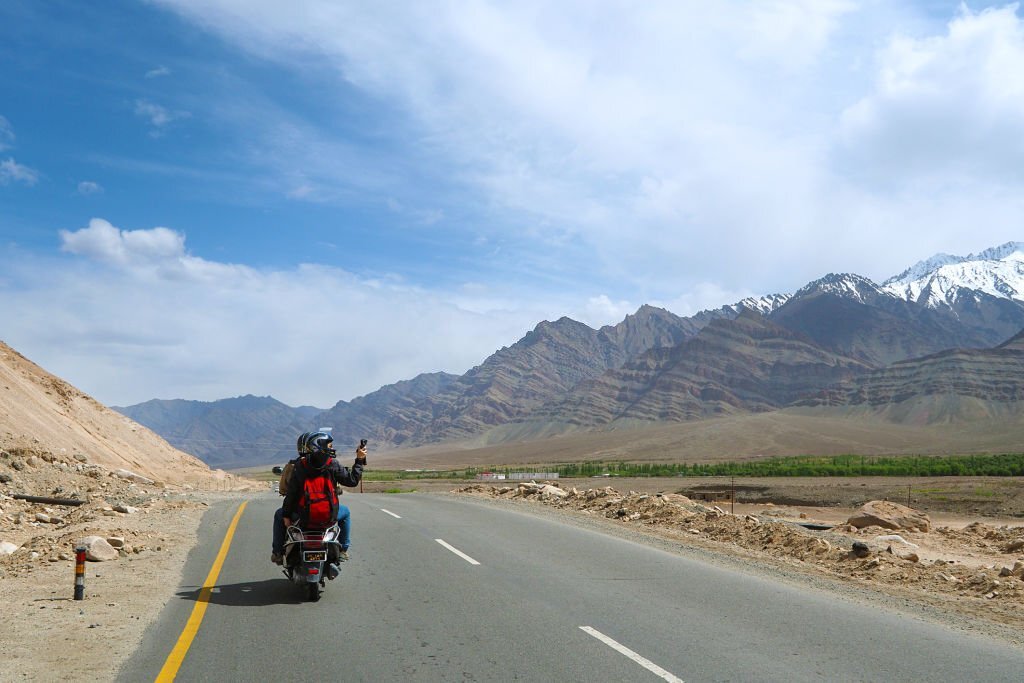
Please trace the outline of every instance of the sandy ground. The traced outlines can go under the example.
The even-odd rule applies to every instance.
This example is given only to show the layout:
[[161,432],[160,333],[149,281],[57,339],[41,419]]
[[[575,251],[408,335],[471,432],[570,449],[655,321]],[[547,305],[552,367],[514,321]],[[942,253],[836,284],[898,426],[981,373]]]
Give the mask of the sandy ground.
[[[3,645],[0,681],[112,680],[121,663],[135,650],[147,625],[155,618],[177,590],[186,556],[196,542],[198,525],[210,502],[222,496],[238,497],[248,494],[219,491],[240,483],[233,477],[219,477],[207,471],[207,477],[177,484],[120,476],[116,469],[41,450],[32,452],[0,450],[0,545],[17,550],[10,554],[0,553],[0,641]],[[74,549],[87,536],[119,539],[125,545],[115,560],[86,563],[85,600],[73,601],[75,572]],[[19,494],[85,502],[76,506],[24,501]]]

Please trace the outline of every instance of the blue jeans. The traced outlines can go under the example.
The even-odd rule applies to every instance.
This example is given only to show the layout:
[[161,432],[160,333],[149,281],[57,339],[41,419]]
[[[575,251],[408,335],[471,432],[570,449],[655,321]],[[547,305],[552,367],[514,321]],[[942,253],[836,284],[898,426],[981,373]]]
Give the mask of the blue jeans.
[[[274,516],[272,544],[272,552],[279,555],[283,554],[285,541],[285,528],[283,524],[283,508],[278,508],[275,512]],[[350,545],[351,519],[350,510],[344,505],[339,503],[338,518],[337,519],[340,531],[339,539],[342,549],[347,550]]]

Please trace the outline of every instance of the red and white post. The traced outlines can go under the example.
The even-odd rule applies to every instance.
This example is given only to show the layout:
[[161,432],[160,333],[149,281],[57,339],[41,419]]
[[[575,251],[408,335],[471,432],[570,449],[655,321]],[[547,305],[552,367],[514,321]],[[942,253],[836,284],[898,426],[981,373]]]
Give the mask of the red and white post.
[[76,561],[75,574],[74,601],[84,600],[84,583],[86,554],[87,548],[84,546],[77,546],[75,549],[75,557]]

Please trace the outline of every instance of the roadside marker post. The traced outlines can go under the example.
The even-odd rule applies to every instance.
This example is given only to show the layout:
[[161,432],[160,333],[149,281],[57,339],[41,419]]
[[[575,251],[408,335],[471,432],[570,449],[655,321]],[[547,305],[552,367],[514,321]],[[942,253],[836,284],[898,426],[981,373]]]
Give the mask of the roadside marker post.
[[75,551],[76,564],[75,569],[74,600],[79,601],[84,600],[84,582],[86,555],[87,548],[84,546],[76,546]]

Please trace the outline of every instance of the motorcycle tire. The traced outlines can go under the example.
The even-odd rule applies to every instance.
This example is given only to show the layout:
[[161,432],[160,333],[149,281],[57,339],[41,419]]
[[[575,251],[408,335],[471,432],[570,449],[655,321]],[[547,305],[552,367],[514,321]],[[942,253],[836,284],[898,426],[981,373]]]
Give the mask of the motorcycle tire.
[[309,601],[318,601],[321,596],[321,588],[318,583],[311,583],[307,585],[308,593],[308,597]]

